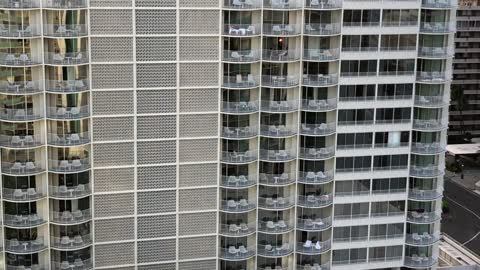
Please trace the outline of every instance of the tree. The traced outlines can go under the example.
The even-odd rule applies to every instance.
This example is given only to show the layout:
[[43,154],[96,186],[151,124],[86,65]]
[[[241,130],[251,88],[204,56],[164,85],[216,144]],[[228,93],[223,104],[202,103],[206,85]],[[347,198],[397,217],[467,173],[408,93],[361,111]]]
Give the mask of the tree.
[[459,112],[460,120],[460,129],[463,139],[470,140],[471,140],[471,133],[470,136],[466,135],[464,121],[463,116],[463,112],[465,108],[465,107],[468,103],[468,101],[464,93],[463,89],[457,85],[452,85],[451,92],[451,100],[453,101],[455,109]]

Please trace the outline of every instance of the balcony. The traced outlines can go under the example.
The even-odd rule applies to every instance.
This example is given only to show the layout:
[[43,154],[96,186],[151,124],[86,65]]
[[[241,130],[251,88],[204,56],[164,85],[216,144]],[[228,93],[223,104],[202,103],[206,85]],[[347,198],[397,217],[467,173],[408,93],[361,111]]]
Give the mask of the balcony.
[[248,76],[243,76],[239,74],[235,76],[224,76],[222,86],[226,88],[253,88],[259,86],[260,81],[260,77],[258,76],[254,76],[251,74],[246,75]]
[[66,106],[59,105],[55,106],[48,106],[47,109],[47,116],[48,118],[57,119],[67,119],[65,120],[72,119],[78,119],[88,117],[90,114],[90,106],[88,105],[74,106]]
[[283,233],[291,230],[294,228],[293,223],[293,222],[287,220],[287,221],[283,220],[279,220],[275,222],[271,220],[269,221],[259,221],[258,230],[260,232],[268,233],[273,234]]
[[255,152],[256,151],[248,150],[243,152],[233,151],[222,151],[221,161],[225,163],[229,163],[240,164],[253,162],[257,160],[257,156]]
[[436,200],[442,197],[442,193],[440,192],[436,189],[427,190],[414,187],[410,189],[408,194],[408,198],[412,200],[423,201],[429,201]]
[[262,60],[272,62],[284,62],[295,61],[300,60],[301,56],[300,55],[300,51],[298,50],[268,50],[266,49],[262,51]]
[[88,58],[88,53],[85,51],[81,51],[79,52],[57,53],[45,53],[45,63],[47,64],[58,65],[75,65],[84,64],[88,63],[89,59]]
[[47,4],[43,7],[58,9],[67,9],[86,8],[87,6],[87,0],[53,0],[51,1],[47,1]]
[[221,200],[221,204],[220,208],[222,211],[235,213],[238,212],[246,212],[256,208],[256,204],[254,202],[250,202],[246,199],[239,199],[238,201],[232,200]]
[[422,8],[442,9],[449,9],[453,8],[457,6],[457,1],[451,0],[437,0],[439,1],[431,0],[422,0]]
[[86,144],[90,142],[90,137],[89,132],[80,132],[82,133],[60,134],[48,133],[48,140],[47,140],[49,145],[62,146],[73,146]]
[[40,5],[39,0],[0,0],[0,8],[15,9],[28,9],[39,8]]
[[321,231],[331,227],[332,223],[332,219],[331,217],[327,217],[325,218],[297,218],[297,229],[308,231]]
[[295,202],[295,200],[293,196],[287,197],[283,197],[280,196],[276,197],[259,197],[258,200],[258,207],[261,208],[272,210],[276,210],[289,208],[294,206]]
[[296,265],[296,269],[299,270],[329,270],[330,268],[330,262],[328,262],[321,265],[317,263],[313,263],[313,265],[309,264]]
[[74,93],[84,91],[89,89],[89,83],[87,79],[80,79],[78,80],[50,80],[46,81],[46,90],[50,92],[59,93]]
[[71,186],[61,185],[62,186],[49,185],[49,195],[52,197],[60,198],[69,199],[79,198],[87,196],[91,194],[91,191],[90,184],[79,184],[75,186]]
[[314,208],[323,207],[332,204],[333,198],[332,194],[324,194],[322,195],[306,195],[308,196],[300,195],[298,197],[297,204],[300,206],[308,208]]
[[420,32],[427,33],[434,33],[432,34],[439,33],[447,33],[456,31],[456,27],[455,23],[449,22],[422,22],[420,25]]
[[253,36],[261,34],[260,33],[261,26],[258,24],[224,24],[223,34],[225,35],[237,37],[246,37]]
[[413,126],[413,128],[418,130],[433,131],[447,129],[448,127],[448,121],[445,119],[414,119]]
[[329,170],[331,171],[324,171],[326,172],[320,171],[316,172],[312,171],[305,172],[303,171],[299,171],[299,175],[298,180],[299,183],[308,184],[324,184],[329,182],[333,180],[333,170]]
[[424,212],[410,211],[408,212],[407,213],[407,221],[413,223],[418,223],[422,224],[433,223],[439,220],[440,220],[440,212]]
[[237,248],[235,246],[231,246],[228,248],[219,248],[219,257],[224,260],[238,261],[239,260],[245,260],[255,255],[255,248],[254,246],[250,246],[246,247],[242,245]]
[[78,234],[79,235],[76,235],[71,238],[69,236],[65,236],[61,237],[50,236],[50,239],[51,247],[58,249],[65,250],[76,250],[92,244],[92,236],[89,234],[82,235]]
[[317,148],[313,148],[307,147],[309,148],[300,147],[299,152],[299,158],[311,160],[322,160],[330,158],[334,156],[335,152],[335,148],[336,147],[333,146],[329,147]]
[[266,161],[279,162],[283,162],[292,160],[296,158],[296,152],[293,150],[274,150],[260,149],[260,159]]
[[303,56],[303,60],[306,61],[313,61],[317,62],[330,61],[338,60],[339,58],[340,51],[337,47],[336,49],[304,49]]
[[338,124],[340,126],[358,126],[362,127],[370,125],[371,125],[375,122],[372,120],[357,120],[355,121],[338,121],[337,125]]
[[266,23],[264,24],[263,25],[263,33],[264,35],[277,36],[290,36],[299,35],[301,32],[301,26],[297,24],[270,24]]
[[293,247],[291,244],[287,243],[282,243],[284,244],[273,245],[269,244],[265,245],[259,244],[257,246],[257,254],[261,256],[270,257],[283,257],[288,255],[292,253],[293,251]]
[[260,178],[260,179],[259,183],[263,185],[277,186],[286,185],[293,183],[296,179],[294,174],[285,172],[281,174],[275,174],[261,173],[259,174]]
[[6,94],[19,95],[25,95],[37,93],[42,92],[43,86],[43,81],[37,81],[39,80],[35,81],[16,81],[12,82],[8,81],[1,81],[0,84],[0,93]]
[[326,0],[328,1],[322,0],[305,0],[305,6],[304,6],[306,9],[323,10],[339,9],[342,8],[342,1],[338,0]]
[[428,108],[437,107],[442,107],[448,105],[448,102],[444,101],[444,97],[442,96],[425,96],[415,95],[414,104],[415,106],[420,107],[430,107]]
[[42,187],[33,188],[21,189],[15,189],[5,188],[5,187],[2,189],[3,199],[8,200],[15,201],[19,202],[32,201],[38,200],[43,198],[46,197],[46,192],[42,191]]
[[234,9],[241,10],[258,9],[262,7],[262,4],[260,0],[224,0],[223,7],[225,9]]
[[340,34],[340,23],[329,23],[325,24],[313,23],[305,23],[304,32],[305,35],[320,36],[327,36]]
[[439,169],[441,168],[437,165],[421,166],[411,165],[410,172],[410,176],[417,177],[425,177],[429,178],[432,177],[436,177],[444,174],[444,169]]
[[225,138],[234,138],[239,139],[246,138],[250,138],[258,135],[258,131],[257,127],[251,126],[247,126],[245,127],[223,127],[223,131],[221,136]]
[[258,105],[258,101],[248,101],[228,102],[224,102],[226,101],[222,102],[222,112],[227,113],[240,114],[253,113],[258,111],[259,107]]
[[14,162],[2,162],[2,173],[7,174],[20,176],[25,175],[37,174],[42,172],[46,169],[45,168],[43,163],[39,161],[29,161],[21,162],[18,161]]
[[0,37],[21,38],[35,37],[40,36],[40,29],[38,29],[37,25],[9,25],[1,24],[0,27]]
[[404,119],[406,118],[400,118],[398,119],[379,119],[375,120],[375,124],[378,125],[390,125],[403,124],[407,124],[411,123],[411,119],[410,118]]
[[8,265],[7,263],[6,268],[6,270],[13,270],[24,269],[41,270],[45,270],[50,269],[42,265],[34,264],[30,265],[26,265],[20,264],[16,266],[14,265]]
[[453,48],[451,47],[428,47],[420,46],[419,49],[418,55],[419,57],[432,58],[442,58],[453,57],[455,53]]
[[246,63],[258,61],[260,60],[260,54],[259,50],[239,50],[235,51],[229,50],[224,50],[223,52],[223,56],[222,60],[226,62],[242,63]]
[[231,224],[220,224],[220,234],[227,235],[225,236],[240,237],[248,235],[249,235],[256,232],[256,224],[255,222],[245,223],[243,222],[239,224],[229,223]]
[[300,133],[301,135],[318,136],[326,136],[335,133],[336,129],[336,122],[328,122],[330,123],[312,124],[308,124],[302,123],[301,126]]
[[318,241],[314,243],[312,241],[308,240],[305,242],[297,242],[296,251],[296,252],[306,254],[320,254],[330,250],[331,246],[331,241],[330,239],[322,242]]
[[313,87],[320,86],[329,86],[334,85],[338,83],[338,75],[336,74],[330,74],[326,75],[322,74],[315,75],[311,74],[303,74],[302,79],[303,77],[303,84],[306,86],[315,86]]
[[330,98],[328,99],[302,99],[301,107],[303,111],[308,111],[321,112],[328,111],[336,109],[337,105],[337,99],[335,98]]
[[68,160],[62,159],[64,160],[59,160],[49,159],[49,170],[55,172],[66,173],[77,172],[85,170],[90,168],[90,162],[89,158],[81,158],[77,159],[72,159],[71,162]]
[[[30,121],[37,120],[43,117],[43,113],[41,111],[35,110],[33,109],[35,108],[17,109],[13,109],[5,108],[1,111],[0,115],[0,119],[2,120],[13,121]],[[33,107],[38,107],[34,105]]]
[[228,176],[223,176],[222,174],[221,186],[227,188],[244,188],[252,186],[256,184],[257,183],[256,174],[251,174],[253,175],[246,175],[248,176],[242,175],[236,176],[232,175]]
[[296,110],[298,110],[298,100],[288,100],[280,101],[262,100],[261,103],[261,109],[262,111],[271,112],[288,112]]
[[51,261],[51,270],[63,270],[68,269],[77,270],[87,270],[94,269],[93,267],[93,263],[91,259],[85,259],[83,260],[79,258],[78,258],[73,261],[74,262],[65,261],[61,262]]
[[13,148],[30,148],[40,146],[43,144],[43,140],[41,135],[27,135],[21,136],[17,135],[13,136],[4,135],[0,135],[0,145],[4,147]]
[[33,58],[31,53],[0,53],[0,65],[15,67],[26,67],[35,65],[39,65],[42,63],[39,61],[34,58]]
[[279,9],[283,10],[298,9],[302,8],[303,4],[301,0],[263,0],[263,7],[266,9]]
[[44,237],[38,236],[37,239],[33,240],[22,241],[16,240],[18,239],[5,240],[5,251],[20,254],[33,253],[38,252],[46,248],[47,247],[44,241]]
[[406,237],[406,243],[410,245],[417,246],[424,246],[431,245],[435,243],[440,240],[440,233],[429,234],[427,231],[422,234],[415,233],[411,234],[407,234]]
[[20,215],[13,215],[5,214],[4,217],[3,221],[4,225],[12,227],[21,228],[25,228],[36,227],[46,223],[46,222],[40,214]]
[[88,28],[86,24],[61,24],[63,25],[57,24],[44,24],[44,36],[55,37],[67,38],[72,37],[82,37],[88,35]]
[[262,86],[273,87],[293,87],[298,85],[299,83],[299,77],[295,75],[289,75],[291,76],[285,75],[262,75]]
[[62,212],[52,211],[50,211],[50,221],[55,223],[64,224],[73,224],[82,223],[91,219],[92,215],[91,213],[91,209],[87,209],[83,210],[78,209],[71,212],[67,210]]
[[418,26],[418,22],[417,20],[411,21],[407,21],[399,20],[401,21],[394,20],[396,21],[382,21],[381,26],[384,27],[416,27]]
[[411,257],[409,256],[405,256],[404,263],[405,267],[420,268],[427,268],[432,266],[437,263],[437,259],[433,257],[423,256],[412,255]]
[[451,76],[446,73],[448,72],[442,71],[432,71],[430,72],[422,71],[417,73],[417,81],[421,82],[434,83],[443,83],[447,81],[451,80]]
[[297,132],[297,130],[295,126],[291,126],[279,125],[278,126],[274,125],[261,125],[261,135],[263,136],[276,137],[287,137],[295,135]]
[[432,143],[412,143],[412,153],[421,154],[438,154],[446,151],[446,146],[441,144],[440,142],[434,142]]

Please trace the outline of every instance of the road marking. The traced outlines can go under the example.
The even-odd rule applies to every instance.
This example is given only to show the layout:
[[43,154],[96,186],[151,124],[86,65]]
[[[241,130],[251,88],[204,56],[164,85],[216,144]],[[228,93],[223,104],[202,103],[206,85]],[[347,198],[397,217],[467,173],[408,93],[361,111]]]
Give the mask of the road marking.
[[473,240],[479,235],[480,235],[480,231],[470,239],[463,243],[462,245],[465,245]]
[[479,219],[480,219],[480,216],[476,214],[476,213],[471,210],[467,208],[461,204],[457,202],[451,198],[447,196],[444,197],[448,199],[449,199],[449,200],[458,205],[472,214]]

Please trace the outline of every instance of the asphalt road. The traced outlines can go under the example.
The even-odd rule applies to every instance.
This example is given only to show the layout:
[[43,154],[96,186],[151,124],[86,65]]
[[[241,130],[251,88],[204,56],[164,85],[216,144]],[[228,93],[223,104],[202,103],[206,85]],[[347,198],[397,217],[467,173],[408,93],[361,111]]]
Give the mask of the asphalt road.
[[468,190],[452,181],[445,180],[445,185],[444,198],[448,203],[450,211],[442,220],[441,232],[444,232],[452,237],[461,244],[465,244],[465,246],[480,256],[480,196],[473,192]]

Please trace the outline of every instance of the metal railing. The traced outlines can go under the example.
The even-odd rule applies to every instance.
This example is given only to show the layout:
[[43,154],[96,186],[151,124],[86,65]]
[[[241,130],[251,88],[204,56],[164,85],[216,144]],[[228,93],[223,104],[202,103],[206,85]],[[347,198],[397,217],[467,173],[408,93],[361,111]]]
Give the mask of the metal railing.
[[301,242],[297,242],[296,251],[300,253],[314,254],[318,254],[323,253],[331,249],[331,241],[330,239],[322,242],[318,241],[314,243],[311,241]]
[[67,159],[59,160],[53,159],[49,159],[49,169],[50,171],[59,172],[75,172],[85,170],[90,168],[90,160],[87,156],[87,158],[80,158],[68,160]]
[[83,132],[77,133],[66,134],[48,133],[47,136],[48,136],[47,140],[48,144],[52,145],[63,146],[73,146],[78,145],[85,144],[90,142],[90,135],[88,131],[87,132]]
[[417,27],[418,23],[418,21],[417,20],[411,21],[405,21],[401,20],[399,21],[382,21],[382,27]]
[[335,133],[336,129],[336,122],[328,122],[330,123],[312,124],[308,124],[302,123],[301,126],[300,130],[300,134],[305,135],[313,135],[324,136],[330,134]]
[[386,52],[397,51],[415,51],[416,49],[416,47],[414,46],[402,46],[398,45],[400,46],[392,46],[388,47],[384,46],[380,47],[380,51]]
[[450,57],[454,55],[455,53],[453,48],[449,47],[432,47],[420,46],[418,52],[419,56],[437,58]]
[[42,224],[46,222],[40,214],[20,215],[16,215],[4,214],[3,219],[3,221],[4,225],[8,225],[9,226],[23,228],[34,227]]
[[407,214],[407,221],[415,223],[432,223],[440,219],[440,212],[424,212],[412,211],[408,211]]
[[45,243],[44,238],[41,236],[37,236],[37,238],[33,240],[29,240],[25,241],[15,239],[5,240],[5,250],[10,252],[17,253],[30,253],[37,252],[47,247]]
[[397,70],[393,71],[380,71],[378,72],[378,76],[411,76],[415,75],[415,72],[412,70]]
[[455,22],[421,22],[420,27],[420,32],[429,33],[443,33],[454,32],[456,28]]
[[333,200],[333,196],[330,192],[330,194],[314,195],[305,195],[307,196],[302,195],[298,195],[297,199],[297,203],[300,207],[301,206],[309,208],[309,207],[313,208],[326,206],[331,204]]
[[11,94],[30,94],[34,93],[41,92],[43,88],[43,81],[39,80],[32,80],[30,81],[16,81],[12,82],[8,81],[0,81],[0,93]]
[[338,9],[342,7],[342,1],[340,0],[305,0],[305,4],[304,6],[305,8],[316,9]]
[[249,211],[255,208],[256,208],[256,206],[255,202],[250,202],[246,199],[241,199],[237,201],[233,200],[221,200],[221,204],[220,206],[221,210],[228,212],[242,212]]
[[39,8],[40,6],[40,1],[38,0],[0,0],[0,8],[20,9],[26,9],[35,8]]
[[248,36],[259,35],[261,32],[261,25],[259,24],[224,24],[224,28],[223,31],[224,35],[235,36]]
[[420,189],[416,187],[414,187],[409,189],[408,197],[409,199],[418,200],[435,200],[441,197],[442,197],[442,193],[435,189],[425,190],[427,189]]
[[321,86],[334,85],[338,83],[338,74],[330,74],[326,75],[322,74],[315,75],[311,74],[305,74],[302,76],[303,82],[303,84],[309,86]]
[[2,173],[4,173],[14,175],[22,175],[35,174],[44,171],[45,169],[44,163],[40,161],[27,161],[19,162],[21,161],[18,161],[14,162],[2,162]]
[[427,232],[422,232],[424,233],[418,233],[406,234],[406,242],[407,244],[423,246],[427,245],[431,245],[440,240],[440,235],[439,231],[438,233],[431,234]]
[[443,71],[419,71],[421,72],[417,72],[417,81],[434,82],[443,82],[451,79],[450,75],[447,72]]
[[253,137],[258,135],[258,131],[257,127],[251,126],[247,126],[245,127],[223,127],[222,133],[222,137],[229,138],[246,138]]
[[263,0],[263,6],[264,8],[273,9],[284,9],[288,10],[289,9],[298,9],[303,7],[303,0]]
[[345,77],[362,77],[377,76],[377,72],[375,71],[367,72],[363,72],[359,71],[357,72],[342,72],[341,71],[340,76]]
[[224,0],[223,3],[223,7],[229,9],[254,9],[261,8],[262,6],[262,1],[260,0]]
[[255,246],[249,246],[247,247],[243,246],[239,246],[237,249],[235,246],[231,246],[228,248],[219,248],[219,257],[223,259],[230,260],[243,260],[251,257],[255,255],[256,251],[255,250]]
[[363,149],[367,149],[372,148],[372,144],[371,143],[369,144],[353,144],[343,145],[337,144],[337,151],[340,150],[350,150]]
[[47,117],[49,118],[60,119],[75,119],[87,117],[90,115],[90,106],[88,105],[84,105],[80,106],[66,107],[48,106],[47,109]]
[[404,260],[404,264],[405,266],[418,267],[429,267],[433,265],[437,262],[437,258],[433,257],[425,256],[417,256],[411,255],[413,256],[405,256]]
[[358,21],[354,21],[352,22],[343,22],[343,27],[376,27],[380,26],[380,21],[364,21],[366,22]]
[[277,87],[290,87],[295,86],[299,84],[299,76],[295,75],[262,75],[262,85],[264,86]]
[[329,147],[315,148],[305,147],[307,148],[301,147],[300,146],[299,153],[299,158],[308,159],[318,160],[327,159],[333,157],[335,154],[335,149],[334,145]]
[[89,60],[87,51],[78,51],[78,52],[56,53],[46,52],[45,55],[45,63],[49,64],[60,65],[72,65],[83,64],[88,63]]
[[313,184],[320,184],[329,182],[333,180],[334,173],[332,169],[328,171],[316,171],[318,172],[311,171],[307,171],[307,172],[303,171],[299,171],[298,182],[302,183]]
[[361,259],[349,260],[334,260],[332,261],[332,265],[342,265],[357,264],[366,263],[367,261],[366,257]]
[[433,8],[448,9],[453,8],[457,6],[457,1],[455,0],[436,0],[438,1],[432,0],[422,0],[422,7],[429,8]]
[[444,101],[444,96],[425,96],[415,95],[414,103],[416,106],[431,107],[437,107],[446,105],[449,103]]
[[51,1],[47,1],[46,7],[51,8],[69,9],[72,8],[82,8],[87,7],[87,0],[53,0]]
[[60,262],[52,261],[50,262],[51,266],[51,270],[63,270],[67,269],[76,270],[88,270],[93,269],[93,261],[90,259],[82,259],[78,258],[73,261],[74,262],[66,261]]
[[40,186],[35,188],[18,189],[2,188],[2,191],[3,199],[15,201],[31,201],[40,199],[46,197],[46,192],[42,189],[44,188]]
[[353,242],[364,241],[368,241],[368,235],[364,236],[359,236],[341,237],[337,237],[333,238],[333,242],[335,243],[346,242]]
[[223,56],[222,60],[224,61],[233,62],[251,62],[260,60],[260,51],[258,50],[224,50],[223,52]]
[[303,110],[316,111],[326,111],[335,109],[337,106],[337,99],[335,98],[329,98],[327,99],[302,99],[301,101],[301,105]]
[[6,135],[0,135],[0,145],[5,147],[16,148],[35,147],[43,144],[43,139],[41,135],[22,135],[24,136],[16,135],[12,136]]
[[324,230],[332,226],[332,217],[330,216],[331,217],[319,218],[297,218],[297,228],[300,229],[310,231],[319,231]]
[[239,187],[237,188],[247,187],[251,186],[257,183],[257,176],[256,174],[252,174],[250,175],[243,175],[233,176],[235,175],[226,176],[222,175],[221,178],[221,186],[226,187],[232,188]]
[[18,67],[35,65],[40,64],[42,64],[40,60],[35,59],[31,53],[27,53],[23,52],[21,53],[0,53],[0,65],[13,66],[18,66]]
[[356,168],[337,168],[335,171],[335,173],[361,173],[370,172],[372,171],[371,167],[360,167]]
[[378,51],[378,47],[360,46],[356,47],[342,47],[341,51],[344,52],[367,52],[369,53]]
[[286,197],[282,197],[278,196],[280,197],[259,197],[258,200],[258,206],[259,208],[272,209],[283,209],[291,207],[295,205],[295,198],[292,196]]
[[287,184],[292,183],[296,180],[294,173],[291,173],[285,172],[281,174],[278,174],[259,173],[259,182],[260,184],[269,185],[283,185]]
[[10,25],[0,24],[0,37],[8,37],[21,38],[38,36],[42,33],[41,32],[37,25]]
[[67,236],[59,237],[54,236],[50,236],[50,242],[52,247],[65,250],[74,250],[82,248],[88,245],[92,244],[92,235],[88,234],[79,234],[72,237]]
[[264,23],[263,26],[263,34],[265,35],[286,36],[295,35],[299,35],[301,32],[301,25],[297,24],[274,24]]
[[402,233],[400,234],[392,234],[374,235],[370,235],[369,240],[372,241],[384,240],[397,239],[402,239],[404,238],[404,234]]
[[251,74],[246,75],[242,75],[238,74],[239,75],[231,76],[224,76],[222,86],[228,88],[251,88],[259,86],[260,81],[260,77],[259,76],[255,76]]
[[267,61],[277,61],[282,62],[291,61],[295,61],[300,59],[300,50],[274,50],[264,49],[266,50],[262,50],[262,60]]
[[373,171],[391,171],[400,170],[404,170],[408,169],[408,165],[390,165],[388,166],[383,166],[373,167]]
[[412,142],[412,152],[416,153],[427,154],[433,154],[440,153],[446,151],[446,145],[439,142],[425,143],[416,143]]
[[349,220],[353,219],[368,218],[369,216],[368,212],[363,214],[359,213],[360,214],[354,214],[340,215],[336,215],[332,218],[335,220]]
[[257,160],[257,156],[256,151],[250,150],[248,150],[243,152],[239,151],[222,151],[221,160],[222,162],[231,163],[247,163],[252,162]]
[[266,244],[268,245],[258,244],[257,247],[257,254],[263,256],[275,257],[279,257],[288,255],[293,252],[293,245],[292,245],[288,243],[284,243],[282,244],[272,245]]
[[263,111],[278,112],[288,112],[294,110],[298,110],[299,106],[298,104],[298,100],[290,100],[278,101],[266,100],[262,100],[261,103],[261,110]]
[[220,224],[220,233],[224,235],[235,236],[241,236],[248,235],[255,232],[256,230],[256,223],[254,222],[244,223],[246,222],[242,222],[238,224],[231,223],[229,224]]
[[321,36],[341,34],[340,33],[341,26],[340,23],[322,23],[324,24],[318,23],[305,23],[304,30],[304,34],[307,35],[321,35]]
[[321,264],[317,263],[307,264],[303,264],[301,265],[297,264],[296,267],[297,270],[329,270],[330,268],[330,262],[326,262],[328,263]]
[[87,79],[79,79],[77,80],[47,80],[46,83],[46,90],[50,92],[65,93],[72,93],[82,91],[89,89],[89,83]]
[[44,35],[48,36],[57,37],[79,37],[84,36],[88,34],[88,26],[85,24],[44,24]]
[[249,113],[258,111],[259,107],[259,103],[257,99],[253,101],[247,101],[227,102],[223,101],[222,104],[222,112],[231,113]]
[[425,130],[435,130],[446,129],[448,126],[448,120],[446,119],[414,119],[413,126],[414,129]]
[[444,169],[439,167],[438,165],[418,166],[416,165],[411,165],[410,168],[410,174],[411,176],[424,177],[435,177],[443,174],[444,173]]
[[342,126],[361,126],[370,125],[374,124],[373,118],[372,120],[366,120],[348,121],[339,121],[338,120],[337,125]]
[[[2,120],[19,121],[31,121],[39,119],[43,117],[43,113],[44,112],[40,111],[40,108],[37,110],[33,108],[25,108],[13,109],[5,108],[1,110],[0,115],[0,119]],[[37,107],[35,104],[33,107]]]
[[275,161],[287,161],[296,158],[296,151],[293,149],[272,150],[264,149],[260,149],[260,159],[262,160]]
[[73,224],[83,222],[91,219],[92,216],[91,209],[80,210],[79,208],[79,210],[69,211],[57,212],[59,211],[50,211],[50,221],[57,223],[66,224]]
[[295,135],[297,133],[297,129],[295,126],[275,125],[261,125],[260,130],[260,134],[264,136],[277,137],[283,137]]
[[263,221],[263,220],[258,222],[258,231],[269,233],[280,233],[288,231],[293,229],[294,227],[293,221],[289,220],[283,220],[273,221],[274,220]]
[[67,186],[65,185],[61,186],[49,185],[49,195],[53,197],[62,198],[74,198],[86,196],[90,194],[91,194],[92,191],[89,183],[86,184],[79,184],[75,186]]
[[303,56],[303,60],[314,61],[328,61],[337,60],[339,57],[340,53],[340,49],[336,48],[334,49],[304,49]]

